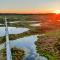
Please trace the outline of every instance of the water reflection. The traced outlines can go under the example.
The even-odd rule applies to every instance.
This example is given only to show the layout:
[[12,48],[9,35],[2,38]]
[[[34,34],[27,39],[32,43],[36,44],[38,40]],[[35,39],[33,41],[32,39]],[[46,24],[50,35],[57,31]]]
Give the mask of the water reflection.
[[34,44],[37,39],[37,35],[32,35],[32,36],[21,38],[16,40],[10,41],[11,48],[12,47],[16,46],[16,47],[25,49],[26,53],[27,53],[24,59],[22,60],[47,60],[47,59],[43,57],[38,55],[36,52],[36,48],[35,44]]
[[5,48],[5,43],[0,45],[0,50],[4,48]]
[[[23,60],[48,60],[44,57],[42,56],[38,56],[40,55],[36,52],[36,48],[35,44],[34,44],[37,39],[37,35],[36,34],[34,35],[30,34],[32,35],[25,37],[14,40],[10,41],[10,45],[11,47],[15,47],[22,48],[24,51],[25,49],[25,56]],[[9,33],[10,34],[17,34],[25,32],[29,30],[28,28],[20,28],[12,27],[8,27]],[[5,27],[0,27],[0,36],[4,36],[5,34]],[[0,45],[0,49],[1,49],[5,47],[5,43]]]
[[38,24],[34,23],[36,24],[30,24],[30,26],[41,26],[41,23],[36,23]]
[[[28,28],[20,28],[12,27],[8,27],[9,34],[17,34],[25,32],[29,30]],[[4,36],[5,34],[5,27],[0,27],[0,36]]]

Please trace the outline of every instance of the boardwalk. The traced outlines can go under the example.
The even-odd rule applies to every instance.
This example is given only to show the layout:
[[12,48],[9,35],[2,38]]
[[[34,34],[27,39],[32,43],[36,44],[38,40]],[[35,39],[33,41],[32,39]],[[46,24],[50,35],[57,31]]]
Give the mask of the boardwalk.
[[6,60],[12,60],[11,56],[11,52],[10,48],[9,41],[8,29],[7,22],[7,18],[5,16],[5,27],[6,39],[6,53],[7,57],[6,55]]

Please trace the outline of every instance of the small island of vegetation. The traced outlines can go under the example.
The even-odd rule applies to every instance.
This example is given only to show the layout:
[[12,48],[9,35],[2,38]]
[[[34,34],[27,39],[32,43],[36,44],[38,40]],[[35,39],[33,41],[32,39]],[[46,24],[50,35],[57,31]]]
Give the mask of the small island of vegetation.
[[[22,60],[24,56],[24,50],[23,50],[19,48],[13,47],[15,48],[11,48],[12,58],[12,60]],[[6,49],[1,49],[0,52],[0,60],[6,60]]]

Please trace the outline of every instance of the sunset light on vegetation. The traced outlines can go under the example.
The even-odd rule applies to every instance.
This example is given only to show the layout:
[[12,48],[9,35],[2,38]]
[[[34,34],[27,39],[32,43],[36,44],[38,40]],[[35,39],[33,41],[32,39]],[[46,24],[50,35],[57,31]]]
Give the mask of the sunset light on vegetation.
[[0,0],[0,60],[60,60],[60,0]]

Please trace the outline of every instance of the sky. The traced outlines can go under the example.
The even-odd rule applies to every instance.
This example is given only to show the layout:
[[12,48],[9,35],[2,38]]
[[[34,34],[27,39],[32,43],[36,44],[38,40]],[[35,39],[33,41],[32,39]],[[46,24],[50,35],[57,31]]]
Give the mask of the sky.
[[10,13],[10,12],[13,13],[41,13],[52,12],[57,9],[60,9],[60,0],[0,0],[0,13],[7,13],[5,12]]

